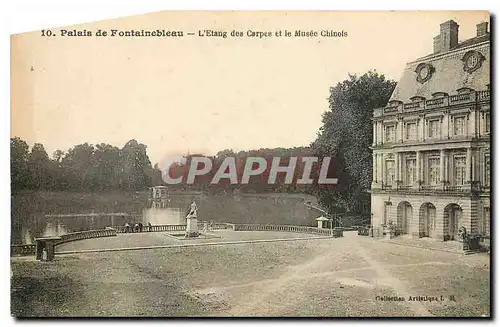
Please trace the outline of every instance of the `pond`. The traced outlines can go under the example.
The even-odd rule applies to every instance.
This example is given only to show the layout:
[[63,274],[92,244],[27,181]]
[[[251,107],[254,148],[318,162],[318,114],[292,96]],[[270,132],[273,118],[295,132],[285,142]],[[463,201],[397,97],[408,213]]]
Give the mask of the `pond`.
[[316,226],[315,218],[320,214],[307,208],[303,203],[314,200],[311,196],[300,194],[256,194],[204,196],[200,194],[171,194],[164,206],[160,208],[154,206],[150,200],[147,192],[133,193],[74,193],[52,192],[26,192],[12,196],[11,211],[11,244],[29,244],[33,242],[35,237],[60,235],[71,232],[94,229],[102,229],[109,226],[123,226],[127,223],[141,222],[146,225],[149,221],[152,225],[170,224],[174,225],[185,224],[185,217],[189,210],[190,203],[195,200],[199,208],[198,216],[200,220],[219,222],[244,223],[266,223],[311,226]]

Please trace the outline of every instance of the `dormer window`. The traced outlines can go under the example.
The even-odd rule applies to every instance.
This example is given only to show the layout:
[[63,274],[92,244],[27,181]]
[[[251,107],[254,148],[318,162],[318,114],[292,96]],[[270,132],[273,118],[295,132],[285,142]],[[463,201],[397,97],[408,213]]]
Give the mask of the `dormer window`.
[[426,99],[425,97],[421,96],[414,96],[409,99],[413,102],[418,102],[425,101]]
[[447,93],[443,92],[436,92],[432,94],[432,97],[435,98],[440,98],[447,97],[448,95]]
[[464,88],[457,89],[457,93],[460,94],[464,94],[474,92],[474,90],[470,88],[466,87],[462,87]]
[[403,104],[403,102],[398,100],[391,100],[388,102],[388,106],[391,107],[396,107]]

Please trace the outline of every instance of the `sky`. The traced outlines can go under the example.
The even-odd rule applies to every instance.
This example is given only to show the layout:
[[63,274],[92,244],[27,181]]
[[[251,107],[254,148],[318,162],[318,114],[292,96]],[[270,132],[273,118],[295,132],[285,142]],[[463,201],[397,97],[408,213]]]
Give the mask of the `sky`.
[[[74,26],[50,28],[57,36],[51,37],[41,36],[41,31],[12,35],[11,40],[11,137],[19,136],[30,144],[42,142],[50,156],[57,148],[65,151],[77,144],[88,142],[92,144],[107,143],[121,147],[131,138],[147,145],[150,159],[154,163],[174,154],[199,153],[210,155],[224,149],[245,150],[262,148],[307,146],[314,140],[321,125],[321,116],[328,107],[329,88],[347,78],[349,74],[361,74],[373,69],[389,78],[399,80],[406,63],[432,52],[434,36],[439,35],[439,24],[453,18],[459,25],[459,40],[475,36],[477,23],[490,20],[487,12],[439,12],[160,12]],[[198,30],[215,30],[262,31],[329,30],[348,32],[345,38],[231,38],[198,37]],[[98,29],[106,30],[157,29],[184,31],[183,38],[144,38],[94,37]],[[59,33],[61,28],[87,30],[94,34],[90,37],[62,37]],[[194,32],[196,36],[186,36],[186,32]]]

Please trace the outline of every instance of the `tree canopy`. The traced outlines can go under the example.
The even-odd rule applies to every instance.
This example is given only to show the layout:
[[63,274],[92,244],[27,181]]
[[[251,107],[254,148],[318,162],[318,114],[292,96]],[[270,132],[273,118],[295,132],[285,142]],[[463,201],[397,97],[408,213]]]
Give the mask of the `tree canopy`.
[[31,150],[25,141],[16,137],[11,139],[11,186],[13,192],[25,189],[36,190],[42,189],[47,190],[101,191],[119,189],[127,191],[140,190],[151,185],[153,177],[157,175],[153,168],[146,152],[146,146],[134,140],[129,141],[122,149],[103,143],[94,145],[87,143],[77,145],[69,149],[66,153],[60,150],[54,152],[52,158],[49,157],[43,145],[38,143],[34,144]]
[[332,174],[339,179],[338,184],[334,186],[326,186],[316,185],[315,192],[319,202],[331,212],[359,212],[369,199],[368,191],[372,180],[372,154],[373,126],[371,121],[373,109],[385,106],[397,83],[386,79],[383,75],[371,71],[361,76],[351,75],[345,80],[330,88],[329,109],[323,114],[322,125],[316,139],[311,145],[314,154],[320,157],[330,156],[332,160]]

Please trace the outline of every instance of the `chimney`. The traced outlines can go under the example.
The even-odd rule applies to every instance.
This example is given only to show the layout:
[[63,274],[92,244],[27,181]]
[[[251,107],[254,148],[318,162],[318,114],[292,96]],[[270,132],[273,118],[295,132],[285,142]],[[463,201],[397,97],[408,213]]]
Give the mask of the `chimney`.
[[434,37],[434,53],[439,53],[441,51],[441,47],[440,40],[441,36],[439,35],[438,35]]
[[488,22],[482,22],[478,24],[477,25],[477,37],[483,36],[488,34]]
[[454,20],[450,20],[440,25],[440,48],[441,52],[445,52],[452,49],[458,45],[458,32],[459,26]]

